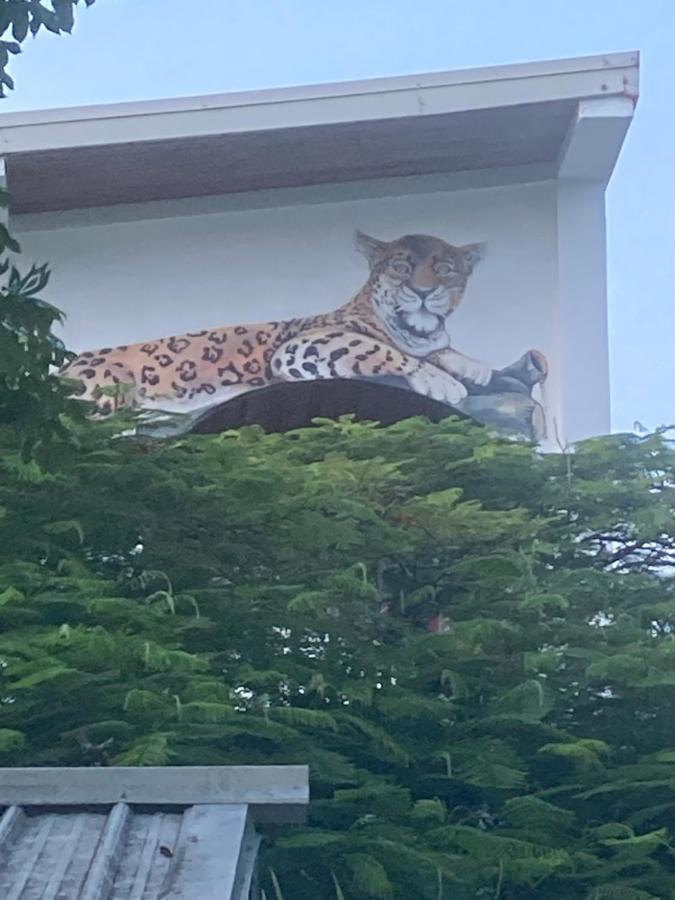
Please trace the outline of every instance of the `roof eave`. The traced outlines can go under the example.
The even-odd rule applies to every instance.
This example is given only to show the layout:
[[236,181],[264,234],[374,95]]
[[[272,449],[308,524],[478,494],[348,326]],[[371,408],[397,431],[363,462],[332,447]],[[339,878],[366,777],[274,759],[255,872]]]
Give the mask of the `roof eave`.
[[541,63],[532,63],[316,86],[109,105],[0,115],[0,153],[6,155],[56,149],[175,139],[271,130],[431,115],[571,99],[586,100],[615,97],[628,98],[634,103],[638,95],[639,53],[631,52]]

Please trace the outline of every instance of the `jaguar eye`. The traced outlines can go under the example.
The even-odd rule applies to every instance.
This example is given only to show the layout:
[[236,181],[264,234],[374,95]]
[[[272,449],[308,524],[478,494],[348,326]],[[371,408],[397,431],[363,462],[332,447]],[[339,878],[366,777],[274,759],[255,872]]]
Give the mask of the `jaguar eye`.
[[435,270],[436,274],[442,277],[449,275],[453,271],[453,267],[450,263],[444,262],[440,262],[435,266]]
[[404,276],[410,274],[411,270],[410,264],[403,260],[399,260],[394,262],[393,262],[391,267],[396,274]]

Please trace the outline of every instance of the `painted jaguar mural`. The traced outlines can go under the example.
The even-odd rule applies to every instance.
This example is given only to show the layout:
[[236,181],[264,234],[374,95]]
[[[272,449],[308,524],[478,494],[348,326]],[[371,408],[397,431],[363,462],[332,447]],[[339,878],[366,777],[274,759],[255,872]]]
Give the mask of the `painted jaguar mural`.
[[193,412],[223,403],[245,392],[279,383],[327,379],[373,380],[404,388],[441,402],[485,423],[539,442],[544,437],[545,417],[542,404],[533,397],[535,387],[546,381],[548,366],[543,353],[531,349],[510,367],[496,371],[485,363],[463,355],[452,346],[449,325],[453,313],[461,303],[471,273],[485,252],[482,244],[456,246],[434,236],[407,235],[388,242],[357,232],[356,244],[369,263],[369,278],[351,300],[332,312],[284,321],[217,327],[125,346],[108,347],[81,353],[62,370],[62,375],[82,382],[81,397],[94,402],[100,415],[108,415],[128,406],[172,412]]

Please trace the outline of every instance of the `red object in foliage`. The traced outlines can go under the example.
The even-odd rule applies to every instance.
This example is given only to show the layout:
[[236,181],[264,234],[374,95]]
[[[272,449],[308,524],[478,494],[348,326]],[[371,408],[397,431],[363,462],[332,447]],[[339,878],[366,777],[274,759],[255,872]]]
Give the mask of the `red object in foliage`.
[[447,630],[447,621],[441,612],[437,614],[437,615],[427,620],[426,626],[429,633],[440,633]]

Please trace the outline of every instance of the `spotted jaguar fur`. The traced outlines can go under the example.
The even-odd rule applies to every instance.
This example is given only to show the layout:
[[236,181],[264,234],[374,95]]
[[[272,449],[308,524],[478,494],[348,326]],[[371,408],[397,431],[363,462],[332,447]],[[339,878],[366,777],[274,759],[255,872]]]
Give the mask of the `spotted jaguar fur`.
[[80,397],[95,402],[99,413],[106,415],[126,406],[184,412],[227,400],[238,394],[279,381],[337,378],[374,379],[405,386],[419,393],[456,406],[467,394],[465,383],[488,384],[492,369],[451,349],[447,320],[462,301],[468,280],[483,251],[482,245],[455,246],[433,236],[409,235],[387,242],[357,232],[357,246],[369,262],[370,274],[364,286],[349,302],[332,312],[309,317],[260,324],[219,327],[124,346],[110,347],[81,353],[61,371],[64,376],[82,382]]

